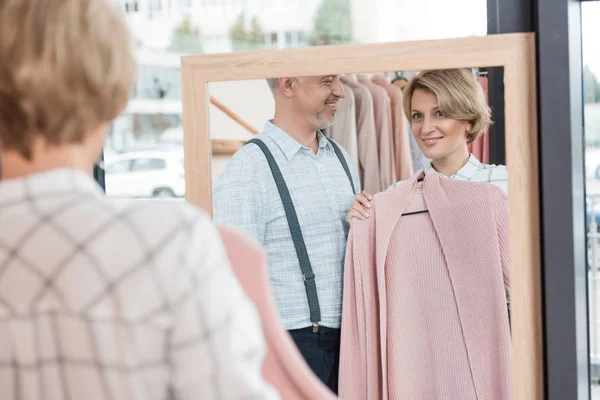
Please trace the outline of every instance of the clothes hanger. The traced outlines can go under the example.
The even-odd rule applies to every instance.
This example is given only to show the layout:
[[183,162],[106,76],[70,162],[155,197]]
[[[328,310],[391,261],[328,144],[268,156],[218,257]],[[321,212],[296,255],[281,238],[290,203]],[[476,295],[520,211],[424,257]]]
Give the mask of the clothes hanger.
[[488,72],[487,68],[472,68],[473,72],[476,78],[483,77],[487,77],[488,73]]
[[400,70],[395,72],[395,77],[392,79],[390,83],[395,85],[401,88],[401,89],[405,89],[404,88],[408,82],[408,80],[403,74]]
[[397,71],[394,73],[394,77],[390,83],[394,83],[395,81],[400,80],[408,81],[408,80],[404,75],[402,71]]
[[[420,210],[422,211],[417,211],[413,212],[403,213],[402,216],[406,216],[411,215],[425,213],[429,212],[429,210]],[[424,181],[424,177],[420,177],[416,180],[419,182],[420,182]]]
[[430,211],[428,210],[424,210],[420,211],[406,213],[403,213],[402,216],[407,216],[417,214],[426,213]]

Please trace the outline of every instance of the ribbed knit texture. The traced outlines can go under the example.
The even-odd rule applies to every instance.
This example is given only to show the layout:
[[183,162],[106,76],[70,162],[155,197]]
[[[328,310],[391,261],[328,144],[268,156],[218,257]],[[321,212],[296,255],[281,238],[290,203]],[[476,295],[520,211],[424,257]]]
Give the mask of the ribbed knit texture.
[[[499,189],[490,184],[451,180],[421,170],[414,178],[394,190],[377,195],[373,201],[373,216],[367,220],[354,222],[350,233],[345,269],[340,375],[340,397],[346,400],[422,400],[503,400],[511,398],[511,348],[504,288],[509,282],[506,196]],[[428,213],[402,216],[402,213],[426,209]],[[416,177],[425,175],[424,184],[418,183]]]
[[[401,218],[390,240],[403,245],[389,249],[386,265],[386,277],[388,313],[388,391],[390,399],[411,399],[417,392],[422,399],[476,399],[475,389],[455,301],[448,301],[454,298],[453,288],[442,249],[429,214],[423,213]],[[405,212],[428,209],[422,194],[422,184],[418,184],[412,199]],[[403,260],[412,260],[407,265]]]

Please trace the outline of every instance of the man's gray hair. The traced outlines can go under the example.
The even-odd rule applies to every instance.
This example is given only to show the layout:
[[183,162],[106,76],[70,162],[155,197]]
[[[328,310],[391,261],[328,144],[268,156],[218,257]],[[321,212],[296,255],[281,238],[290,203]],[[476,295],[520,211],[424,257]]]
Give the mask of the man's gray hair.
[[[266,78],[267,83],[272,92],[275,93],[279,86],[279,78]],[[301,84],[304,80],[304,78],[302,77],[296,77],[296,78]]]
[[266,80],[268,85],[272,92],[275,92],[279,85],[279,79],[277,78],[267,78]]

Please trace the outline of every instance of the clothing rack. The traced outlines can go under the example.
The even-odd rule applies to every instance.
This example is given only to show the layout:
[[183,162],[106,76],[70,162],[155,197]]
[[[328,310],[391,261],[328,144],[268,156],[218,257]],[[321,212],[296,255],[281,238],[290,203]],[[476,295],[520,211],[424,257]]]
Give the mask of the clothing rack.
[[400,180],[411,179],[415,166],[414,152],[418,148],[411,135],[407,121],[403,113],[401,88],[390,82],[394,77],[394,72],[377,71],[372,73],[342,74],[340,78],[347,96],[339,100],[337,108],[336,123],[324,129],[325,136],[332,139],[345,149],[360,172],[359,178],[363,189],[373,193],[381,192]]

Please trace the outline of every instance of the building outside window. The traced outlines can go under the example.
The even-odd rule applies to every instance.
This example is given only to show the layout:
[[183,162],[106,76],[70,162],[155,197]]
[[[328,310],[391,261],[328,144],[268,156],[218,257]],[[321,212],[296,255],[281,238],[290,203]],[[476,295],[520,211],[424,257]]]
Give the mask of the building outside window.
[[137,0],[126,0],[124,5],[125,11],[127,14],[140,12],[139,11],[139,1]]
[[[486,0],[457,0],[450,2],[443,0],[400,0],[392,2],[385,0],[362,1],[350,0],[117,0],[124,10],[137,43],[139,73],[134,92],[126,109],[113,125],[109,139],[106,144],[105,157],[107,164],[114,154],[124,154],[152,147],[170,152],[174,146],[181,146],[182,134],[180,57],[184,54],[224,53],[234,51],[247,51],[276,48],[281,49],[315,45],[351,43],[369,43],[485,35],[487,31]],[[216,129],[224,135],[235,135],[238,125],[232,124]],[[236,109],[235,102],[223,97],[217,99],[238,114],[243,114],[244,110]],[[256,92],[233,92],[239,99],[256,99]],[[232,38],[233,27],[243,12],[244,20]],[[221,113],[211,104],[211,112]],[[334,38],[324,43],[323,38]],[[222,113],[218,117],[228,118]]]

